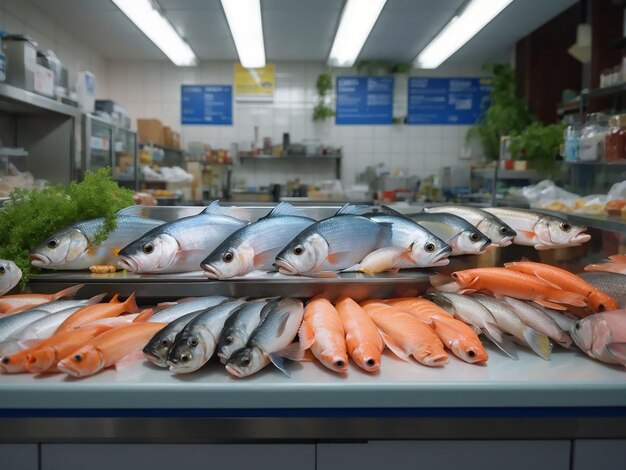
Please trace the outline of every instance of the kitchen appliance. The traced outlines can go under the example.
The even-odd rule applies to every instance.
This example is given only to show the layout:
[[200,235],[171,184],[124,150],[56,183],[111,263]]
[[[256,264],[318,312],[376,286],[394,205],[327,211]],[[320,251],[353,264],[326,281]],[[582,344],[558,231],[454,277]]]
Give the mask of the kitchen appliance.
[[6,82],[10,84],[28,91],[35,91],[35,78],[37,62],[37,43],[33,39],[26,35],[16,34],[10,34],[2,36],[2,47],[6,60]]

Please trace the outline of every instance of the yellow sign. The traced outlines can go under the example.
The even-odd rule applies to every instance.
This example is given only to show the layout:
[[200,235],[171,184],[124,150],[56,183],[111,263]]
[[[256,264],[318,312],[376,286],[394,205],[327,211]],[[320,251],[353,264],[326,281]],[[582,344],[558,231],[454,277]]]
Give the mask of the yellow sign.
[[234,67],[234,89],[236,101],[258,101],[269,102],[273,101],[275,85],[275,69],[274,64],[267,64],[264,68],[246,69],[237,63]]

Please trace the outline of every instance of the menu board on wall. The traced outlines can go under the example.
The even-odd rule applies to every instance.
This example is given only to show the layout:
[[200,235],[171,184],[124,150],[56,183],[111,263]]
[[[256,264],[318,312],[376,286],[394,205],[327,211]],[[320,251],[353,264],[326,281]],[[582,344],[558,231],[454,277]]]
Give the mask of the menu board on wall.
[[232,85],[181,85],[181,123],[189,125],[232,125],[233,121],[232,112]]
[[336,124],[341,125],[368,124],[392,124],[393,118],[393,95],[394,81],[393,77],[338,77],[336,81]]
[[268,64],[262,68],[256,68],[248,69],[243,67],[238,63],[234,65],[234,76],[235,98],[237,102],[272,102],[275,88],[275,69],[274,64]]
[[410,77],[408,84],[408,107],[407,124],[435,124],[442,125],[474,124],[489,103],[491,86],[491,78],[438,78]]

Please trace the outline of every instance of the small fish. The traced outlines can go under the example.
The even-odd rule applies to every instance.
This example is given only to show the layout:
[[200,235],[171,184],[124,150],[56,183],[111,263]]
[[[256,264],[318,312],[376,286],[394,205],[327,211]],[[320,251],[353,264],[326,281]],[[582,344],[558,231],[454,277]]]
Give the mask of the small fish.
[[230,235],[237,230],[247,225],[247,221],[238,217],[248,217],[247,211],[234,207],[220,207],[218,201],[214,201],[197,215],[181,218],[154,228],[122,249],[119,253],[120,260],[118,265],[128,271],[140,273],[172,273],[198,271],[202,260]]
[[616,300],[621,308],[626,308],[626,275],[608,272],[587,272],[580,274],[580,277],[600,291],[604,292]]
[[424,365],[432,367],[442,366],[448,363],[448,355],[445,351],[443,344],[432,329],[411,315],[395,307],[376,301],[370,301],[362,304],[363,309],[376,325],[385,343],[394,354],[407,362],[411,356]]
[[411,216],[412,221],[413,220],[446,242],[452,248],[451,256],[470,254],[483,254],[492,244],[491,238],[489,238],[468,221],[456,215],[447,213],[431,213],[423,212]]
[[55,313],[71,308],[78,307],[82,307],[99,303],[99,302],[109,294],[103,293],[94,296],[88,299],[69,299],[71,300],[62,299],[56,300],[38,305],[34,307],[40,310],[44,310],[50,313]]
[[120,302],[116,294],[109,303],[91,305],[81,309],[66,319],[56,330],[56,334],[75,329],[99,319],[106,318],[115,317],[124,313],[133,313],[139,310],[135,300],[135,296],[133,292],[124,302]]
[[[608,294],[598,289],[578,276],[560,268],[546,264],[525,261],[519,262],[504,263],[504,266],[509,269],[537,277],[543,281],[554,286],[569,292],[577,293],[587,298],[589,304],[595,313],[606,311],[617,310],[619,306],[618,302]],[[626,289],[626,283],[623,287]]]
[[90,219],[73,224],[52,235],[28,255],[33,266],[48,269],[73,270],[85,270],[94,265],[116,265],[119,259],[118,254],[121,249],[150,230],[164,223],[163,221],[133,216],[117,215],[117,228],[109,233],[106,240],[98,246],[94,244],[95,237],[104,224],[105,218]]
[[269,214],[255,222],[235,232],[225,240],[202,261],[201,266],[207,277],[217,279],[226,279],[243,275],[255,270],[271,270],[276,256],[287,244],[306,228],[313,224],[315,220],[305,216],[304,212],[283,201],[275,207]]
[[360,262],[370,253],[379,248],[389,245],[392,234],[392,227],[386,224],[380,224],[358,214],[363,210],[359,207],[346,204],[332,217],[314,223],[305,229],[290,242],[276,257],[275,263],[281,273],[292,275],[327,276],[354,266]]
[[605,263],[587,265],[584,269],[585,271],[598,272],[610,272],[618,274],[626,275],[626,255],[614,255],[609,257],[610,261]]
[[303,320],[299,330],[300,343],[303,349],[310,349],[313,354],[326,368],[339,373],[347,373],[348,361],[345,334],[341,319],[337,311],[327,298],[320,296],[316,296],[309,301],[305,307]]
[[[140,322],[116,327],[97,336],[87,343],[69,354],[59,362],[57,366],[60,371],[76,377],[82,377],[92,375],[107,367],[112,366],[127,356],[141,350],[155,333],[167,325],[163,323]],[[81,330],[72,330],[75,334]]]
[[566,349],[572,346],[572,342],[571,337],[556,323],[552,317],[541,309],[529,303],[508,297],[505,297],[505,301],[513,310],[518,317],[527,325],[535,330],[544,334]]
[[578,317],[565,315],[563,311],[557,311],[526,301],[526,303],[534,306],[554,320],[561,330],[569,334],[570,330],[575,324],[578,320]]
[[170,371],[178,374],[183,373],[189,373],[199,369],[213,356],[226,320],[238,309],[246,303],[242,300],[232,300],[208,309],[189,322],[176,336],[173,344],[168,352],[167,361]]
[[626,308],[615,312],[597,314],[591,315],[578,321],[570,332],[572,338],[578,347],[584,352],[591,357],[606,363],[615,364],[626,366]]
[[343,296],[336,301],[335,307],[343,325],[345,336],[345,342],[348,354],[359,367],[368,372],[375,372],[380,369],[381,355],[385,347],[384,342],[376,326],[360,305],[350,298]]
[[12,289],[18,284],[22,277],[22,273],[18,266],[12,261],[8,260],[0,260],[0,295],[4,295]]
[[0,341],[4,341],[11,337],[15,333],[24,328],[31,323],[50,314],[44,310],[31,309],[31,310],[20,312],[0,318]]
[[174,305],[167,307],[162,310],[156,312],[147,319],[148,322],[160,322],[169,323],[182,316],[195,311],[209,308],[220,304],[231,299],[228,296],[213,296],[199,297],[185,301],[181,301]]
[[575,225],[562,218],[536,211],[514,208],[498,208],[483,209],[510,226],[516,233],[514,243],[520,245],[533,246],[538,250],[544,250],[565,247],[578,246],[590,240],[592,235],[585,234],[586,227]]
[[0,297],[0,314],[14,313],[18,312],[60,299],[65,298],[73,298],[76,294],[85,284],[80,284],[60,291],[54,294],[23,294],[7,295]]
[[289,373],[285,367],[283,358],[298,360],[302,359],[304,351],[299,343],[293,343],[303,318],[304,309],[301,300],[290,298],[286,298],[276,304],[261,321],[259,325],[252,333],[246,347],[234,353],[226,365],[227,372],[239,378],[247,377],[261,370],[271,362],[280,370],[289,377]]
[[423,212],[430,213],[447,213],[456,215],[464,219],[473,225],[490,239],[491,239],[493,246],[504,247],[512,244],[516,233],[511,227],[495,216],[481,209],[467,206],[449,205],[442,205],[425,208]]

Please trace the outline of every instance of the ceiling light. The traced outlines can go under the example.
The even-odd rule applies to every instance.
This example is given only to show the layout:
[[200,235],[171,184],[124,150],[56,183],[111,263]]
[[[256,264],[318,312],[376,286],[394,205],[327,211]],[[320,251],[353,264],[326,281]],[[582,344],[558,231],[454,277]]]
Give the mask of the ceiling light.
[[237,51],[241,65],[245,68],[260,68],[265,66],[265,56],[261,13],[260,4],[260,0],[221,0],[226,17]]
[[432,69],[436,68],[464,45],[514,0],[471,0],[461,13],[455,16],[421,52],[414,61],[414,67],[419,68]]
[[155,8],[150,0],[112,0],[119,8],[176,66],[192,66],[197,64],[197,58],[190,46],[182,39],[167,19],[163,16],[161,12]]
[[348,0],[343,10],[340,22],[328,60],[329,65],[340,67],[349,67],[353,66],[366,40],[374,26],[387,0]]

